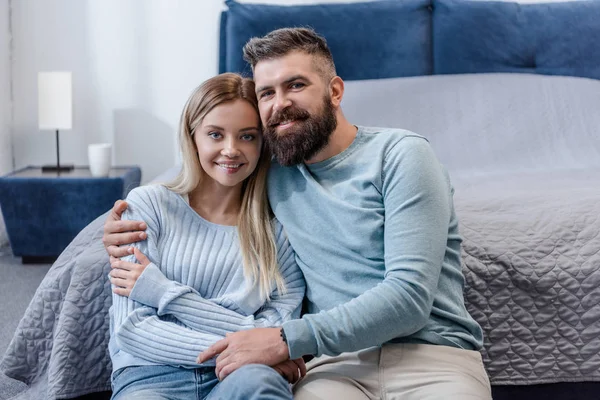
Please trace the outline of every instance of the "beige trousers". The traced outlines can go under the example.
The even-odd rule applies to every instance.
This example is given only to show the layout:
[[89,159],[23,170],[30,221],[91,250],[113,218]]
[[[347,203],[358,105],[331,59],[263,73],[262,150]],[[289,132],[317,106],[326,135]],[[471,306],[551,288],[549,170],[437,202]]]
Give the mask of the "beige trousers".
[[472,400],[491,399],[491,390],[489,380],[483,366],[481,354],[477,351],[466,350],[445,346],[418,344],[386,344],[381,347],[375,347],[352,353],[345,353],[336,357],[323,356],[313,359],[307,364],[308,374],[294,386],[294,399],[299,400],[365,400],[369,399],[386,400],[398,399],[407,400],[431,400],[435,399],[454,400]]

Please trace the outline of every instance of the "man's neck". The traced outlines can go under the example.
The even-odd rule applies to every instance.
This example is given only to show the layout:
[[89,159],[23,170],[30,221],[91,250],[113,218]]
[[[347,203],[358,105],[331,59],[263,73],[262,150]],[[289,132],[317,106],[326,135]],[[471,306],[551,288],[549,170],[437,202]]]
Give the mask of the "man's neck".
[[314,164],[328,159],[341,153],[349,147],[356,137],[357,131],[357,127],[353,125],[348,121],[347,121],[343,115],[338,115],[337,127],[331,135],[327,146],[310,159],[305,161],[306,164]]

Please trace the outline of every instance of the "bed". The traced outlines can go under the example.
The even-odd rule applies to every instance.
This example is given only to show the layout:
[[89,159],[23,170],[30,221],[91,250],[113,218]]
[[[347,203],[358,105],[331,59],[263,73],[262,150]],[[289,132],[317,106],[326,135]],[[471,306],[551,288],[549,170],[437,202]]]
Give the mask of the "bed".
[[[219,71],[251,72],[241,57],[241,48],[248,38],[285,26],[311,26],[328,39],[340,76],[347,82],[342,107],[347,118],[357,125],[402,127],[426,136],[450,173],[455,187],[455,204],[463,237],[463,265],[466,278],[465,299],[468,309],[484,329],[483,360],[493,386],[494,398],[600,399],[600,184],[600,23],[600,1],[519,5],[515,3],[456,0],[396,0],[362,3],[283,6],[228,2],[221,18]],[[43,281],[25,315],[0,366],[5,375],[19,379],[49,398],[69,398],[109,389],[110,362],[107,351],[109,291],[108,262],[100,262],[103,215],[87,227],[62,254]]]

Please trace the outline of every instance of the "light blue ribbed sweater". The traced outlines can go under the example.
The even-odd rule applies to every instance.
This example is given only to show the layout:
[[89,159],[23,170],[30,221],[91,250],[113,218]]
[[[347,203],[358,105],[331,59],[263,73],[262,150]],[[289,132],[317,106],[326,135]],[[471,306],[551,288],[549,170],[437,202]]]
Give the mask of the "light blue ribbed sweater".
[[464,280],[460,260],[460,237],[452,197],[453,190],[448,177],[425,139],[409,131],[360,127],[352,144],[342,153],[316,164],[285,167],[274,164],[269,175],[269,198],[276,217],[283,224],[306,280],[309,314],[283,324],[289,345],[291,358],[307,355],[336,354],[377,346],[389,341],[438,344],[470,349],[480,348],[482,344],[482,330],[466,310],[463,297]]
[[[200,352],[224,337],[226,333],[257,327],[280,326],[286,320],[299,317],[300,307],[304,293],[304,279],[280,224],[275,220],[274,227],[278,253],[278,261],[287,290],[286,294],[280,295],[273,284],[271,299],[267,302],[261,300],[256,285],[252,286],[244,277],[237,227],[213,224],[200,217],[181,196],[158,184],[133,189],[127,197],[128,207],[122,219],[146,221],[148,240],[135,244],[151,261],[137,281],[129,298],[113,294],[113,305],[111,309],[111,337],[109,347],[114,371],[127,366],[156,364],[180,366],[190,368],[198,367],[196,359]],[[133,255],[124,260],[134,261]],[[205,365],[215,365],[213,360]]]

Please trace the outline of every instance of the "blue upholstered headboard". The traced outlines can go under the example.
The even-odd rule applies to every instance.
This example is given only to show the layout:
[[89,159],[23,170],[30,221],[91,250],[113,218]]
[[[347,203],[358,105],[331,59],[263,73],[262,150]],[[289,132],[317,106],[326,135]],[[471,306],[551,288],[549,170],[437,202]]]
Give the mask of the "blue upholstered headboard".
[[250,67],[242,60],[242,47],[249,38],[263,35],[274,29],[289,26],[310,26],[326,38],[333,54],[338,73],[345,80],[374,79],[423,75],[498,72],[513,72],[576,76],[600,79],[600,0],[594,0],[554,3],[523,4],[491,1],[455,0],[388,0],[359,3],[299,5],[288,6],[239,3],[228,0],[228,10],[222,13],[219,68],[220,72],[239,72],[251,76]]

